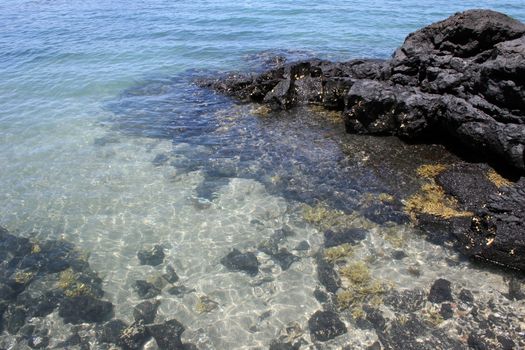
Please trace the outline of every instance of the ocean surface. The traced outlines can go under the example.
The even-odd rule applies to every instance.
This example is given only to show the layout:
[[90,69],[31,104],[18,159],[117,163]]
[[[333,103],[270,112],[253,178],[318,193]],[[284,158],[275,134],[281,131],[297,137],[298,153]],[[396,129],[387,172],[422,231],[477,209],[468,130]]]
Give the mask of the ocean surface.
[[[132,306],[141,301],[132,288],[135,281],[161,272],[165,266],[172,265],[186,287],[196,290],[180,296],[162,292],[158,321],[175,317],[188,328],[182,338],[202,349],[265,349],[284,327],[294,321],[304,328],[309,316],[321,307],[312,292],[318,287],[314,254],[323,245],[323,234],[303,216],[305,208],[321,204],[352,214],[351,225],[369,230],[355,257],[371,256],[369,265],[375,276],[407,288],[427,288],[432,281],[444,274],[451,280],[488,295],[505,290],[501,274],[473,268],[449,249],[428,243],[407,224],[379,225],[362,214],[368,197],[384,193],[402,197],[419,185],[413,174],[418,166],[432,162],[454,162],[456,158],[435,145],[410,148],[393,138],[350,137],[338,123],[326,123],[320,111],[305,109],[270,118],[260,117],[256,106],[240,105],[194,86],[193,79],[235,70],[246,71],[262,69],[277,54],[292,60],[313,57],[338,60],[366,57],[388,58],[410,32],[462,10],[473,8],[491,8],[525,21],[524,0],[490,1],[332,1],[186,1],[0,0],[0,225],[19,235],[36,240],[65,239],[89,254],[89,264],[103,278],[105,298],[115,304],[115,316],[130,322]],[[256,278],[228,271],[219,261],[233,248],[256,252],[262,271]],[[256,247],[282,230],[291,233],[279,244],[300,259],[285,269]],[[163,245],[166,257],[161,267],[139,265],[137,251],[157,244]],[[71,325],[63,324],[57,314],[51,314],[51,348],[67,336]],[[355,331],[342,340],[358,346],[374,341],[369,333]],[[0,348],[25,348],[6,330],[0,337]],[[402,244],[410,259],[396,260],[380,258]],[[199,303],[210,298],[216,307],[203,311]],[[423,271],[418,279],[409,273],[415,266]],[[306,240],[310,250],[293,249]],[[145,347],[155,349],[153,340]]]

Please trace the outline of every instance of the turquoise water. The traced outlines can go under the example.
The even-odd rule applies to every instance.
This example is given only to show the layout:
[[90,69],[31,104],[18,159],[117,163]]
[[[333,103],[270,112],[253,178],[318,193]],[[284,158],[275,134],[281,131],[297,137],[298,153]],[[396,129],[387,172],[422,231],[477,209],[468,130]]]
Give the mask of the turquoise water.
[[[428,4],[414,1],[136,1],[0,1],[0,224],[17,233],[39,239],[69,239],[91,254],[90,263],[103,276],[107,298],[117,305],[116,316],[130,320],[130,307],[140,301],[130,288],[135,280],[156,273],[156,269],[137,265],[136,251],[159,242],[166,247],[168,262],[174,266],[186,285],[196,288],[198,295],[188,294],[183,301],[165,295],[160,310],[162,318],[173,314],[189,328],[184,337],[202,348],[255,348],[267,344],[289,321],[303,324],[319,306],[312,293],[317,284],[312,256],[305,253],[294,267],[284,272],[260,252],[270,284],[227,272],[218,262],[230,248],[251,249],[275,231],[290,226],[297,234],[286,243],[289,250],[306,239],[314,250],[322,244],[322,235],[300,218],[301,206],[322,201],[349,212],[361,206],[364,193],[400,193],[419,185],[405,174],[403,186],[372,165],[380,162],[401,169],[436,160],[455,161],[452,155],[435,156],[432,147],[414,153],[392,138],[381,141],[364,138],[355,144],[337,129],[315,120],[301,120],[304,113],[275,121],[257,118],[250,106],[237,106],[191,85],[193,77],[234,70],[259,69],[273,53],[295,58],[316,57],[338,60],[362,57],[387,58],[410,32],[466,8],[491,8],[525,21],[524,1],[434,1]],[[455,257],[454,253],[415,238],[406,249],[414,255],[404,266],[378,261],[374,267],[378,276],[394,276],[398,283],[424,287],[448,267],[443,257]],[[447,274],[474,289],[503,288],[500,276],[461,265]],[[401,225],[386,229],[361,217],[353,217],[353,226],[366,226],[373,234],[362,248],[367,251],[395,249],[379,238],[386,232],[410,236],[410,227]],[[219,309],[205,316],[194,311],[199,296],[206,295],[220,303]],[[417,282],[407,278],[406,271],[411,265],[425,266],[427,272]],[[378,153],[389,145],[398,150],[393,160]],[[56,325],[56,342],[68,332],[68,325]],[[371,342],[370,335],[355,333],[353,342]],[[356,152],[341,153],[341,139]],[[273,314],[269,320],[257,321],[270,308]],[[2,344],[13,344],[14,338],[5,334]],[[258,332],[249,331],[256,324]]]

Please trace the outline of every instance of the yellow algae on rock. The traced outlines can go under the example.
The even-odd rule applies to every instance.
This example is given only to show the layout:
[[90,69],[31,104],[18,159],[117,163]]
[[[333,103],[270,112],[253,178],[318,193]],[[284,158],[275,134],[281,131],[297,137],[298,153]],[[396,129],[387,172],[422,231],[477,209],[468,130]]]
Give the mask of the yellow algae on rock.
[[354,311],[362,308],[362,303],[368,300],[376,306],[382,303],[380,295],[386,292],[387,288],[383,283],[372,278],[369,268],[362,262],[356,262],[343,267],[339,272],[341,276],[347,281],[348,286],[337,294],[337,300],[338,306],[342,309],[353,307]]
[[35,275],[35,273],[31,272],[22,272],[20,271],[15,274],[15,282],[18,284],[25,284],[32,280],[32,279]]
[[342,276],[348,279],[351,283],[356,285],[368,283],[371,278],[370,272],[367,266],[362,262],[358,262],[350,264],[344,267],[339,271]]
[[503,177],[493,169],[490,169],[487,173],[486,175],[489,180],[495,185],[499,188],[509,186],[513,183],[512,182]]
[[60,273],[59,278],[58,284],[59,288],[63,289],[65,295],[69,297],[73,297],[83,295],[91,295],[92,292],[89,286],[85,284],[78,281],[72,269],[68,268]]
[[418,192],[407,199],[404,206],[405,212],[411,216],[414,221],[416,219],[416,215],[420,213],[433,215],[447,219],[455,217],[464,217],[473,216],[473,213],[466,211],[457,210],[457,200],[454,198],[446,195],[442,187],[434,183],[429,183],[422,186],[419,192]]
[[443,164],[428,164],[418,167],[416,171],[419,176],[426,178],[434,178],[441,173],[447,169],[447,166]]

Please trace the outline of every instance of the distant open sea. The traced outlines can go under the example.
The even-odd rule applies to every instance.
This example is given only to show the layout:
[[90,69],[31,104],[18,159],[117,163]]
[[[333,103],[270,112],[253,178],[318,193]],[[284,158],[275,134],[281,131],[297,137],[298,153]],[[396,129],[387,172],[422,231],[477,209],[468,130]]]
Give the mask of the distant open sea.
[[[371,169],[342,165],[336,140],[315,140],[319,132],[292,121],[269,124],[254,117],[249,107],[234,105],[219,96],[199,90],[191,83],[194,77],[231,71],[259,69],[275,53],[294,59],[313,57],[333,60],[388,58],[410,32],[469,8],[490,8],[525,22],[525,0],[430,1],[394,0],[321,1],[169,0],[106,1],[94,0],[0,0],[0,226],[35,240],[66,239],[90,254],[90,266],[102,276],[107,299],[116,304],[116,316],[130,322],[132,306],[140,301],[131,288],[136,279],[144,279],[158,270],[138,264],[136,251],[161,243],[166,251],[165,263],[173,266],[185,284],[197,291],[180,299],[165,294],[159,311],[162,319],[174,316],[187,326],[186,339],[205,349],[264,348],[286,323],[304,323],[319,306],[312,293],[318,284],[311,255],[303,254],[286,272],[259,251],[258,255],[273,281],[256,283],[244,275],[229,272],[218,262],[232,248],[255,251],[260,241],[287,227],[296,233],[285,242],[289,250],[306,240],[313,251],[322,245],[322,235],[300,217],[302,205],[325,200],[348,212],[358,208],[365,193],[395,192],[398,185]],[[410,286],[426,286],[445,269],[444,257],[456,254],[416,238],[405,251],[421,261],[435,261],[417,283],[403,274],[405,266],[376,264],[375,272]],[[452,279],[470,281],[472,289],[501,283],[499,277],[481,277],[464,265],[448,273]],[[221,306],[205,315],[194,311],[200,295],[208,296]],[[380,226],[371,226],[367,249],[381,244]],[[57,322],[50,346],[65,338],[70,328]],[[3,333],[0,347],[14,347],[16,337]],[[407,151],[407,167],[427,161]],[[364,146],[372,155],[377,142],[369,138]],[[257,320],[270,308],[272,316],[264,324]],[[410,236],[410,227],[396,227],[398,231]],[[365,225],[358,217],[355,226]],[[329,194],[340,193],[337,201]],[[256,323],[258,332],[249,330]]]

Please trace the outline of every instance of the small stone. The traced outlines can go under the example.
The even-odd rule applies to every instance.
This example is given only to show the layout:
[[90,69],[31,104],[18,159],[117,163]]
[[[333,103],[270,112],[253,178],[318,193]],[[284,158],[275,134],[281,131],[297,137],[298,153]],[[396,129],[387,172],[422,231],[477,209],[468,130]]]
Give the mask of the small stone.
[[174,286],[168,289],[167,291],[169,294],[181,297],[182,296],[185,294],[188,294],[196,291],[195,289],[191,288],[189,288],[183,285],[178,285],[180,286]]
[[445,320],[448,319],[452,318],[454,314],[454,312],[450,303],[444,303],[441,305],[440,314]]
[[444,279],[437,279],[433,284],[431,288],[429,293],[428,300],[434,303],[439,303],[447,301],[453,301],[451,289],[451,284],[448,280]]
[[521,283],[517,278],[513,277],[511,277],[508,284],[508,293],[507,295],[510,300],[520,300],[525,299],[525,294],[521,290]]
[[161,293],[161,291],[152,284],[144,280],[137,280],[134,285],[133,287],[135,291],[136,291],[140,298],[145,299],[153,298]]
[[474,350],[489,350],[490,348],[483,340],[481,337],[473,333],[471,333],[468,338],[467,341],[469,347]]
[[101,322],[111,317],[113,310],[113,304],[107,301],[103,301],[87,295],[82,295],[80,296],[76,296],[72,298],[65,298],[61,303],[59,307],[59,315],[63,318],[65,323],[79,324],[85,322],[90,323]]
[[142,250],[137,253],[137,256],[139,260],[141,265],[145,265],[156,266],[162,263],[164,259],[165,256],[163,248],[161,245],[155,245],[152,249],[148,250]]
[[163,274],[163,278],[170,283],[175,283],[179,280],[179,276],[176,273],[174,269],[171,265],[167,265],[165,269],[165,274]]
[[511,339],[507,337],[499,335],[497,338],[498,341],[501,345],[503,350],[510,350],[515,349],[516,345],[515,342]]
[[142,321],[134,323],[122,331],[119,338],[118,343],[123,349],[128,350],[136,350],[141,349],[144,344],[151,337],[148,331]]
[[100,334],[99,340],[104,343],[114,343],[114,344],[118,343],[123,330],[127,328],[128,326],[126,323],[119,319],[115,319],[105,323],[102,327]]
[[466,303],[470,304],[474,302],[474,297],[471,291],[466,289],[462,289],[460,292],[459,297],[459,299],[465,303]]
[[156,324],[147,326],[149,333],[155,340],[157,344],[160,349],[183,349],[183,345],[180,338],[185,329],[183,325],[179,321],[175,319],[171,319],[161,324]]
[[308,324],[312,338],[316,340],[324,342],[334,338],[340,335],[347,333],[346,325],[341,321],[335,312],[329,311],[317,311],[309,318]]
[[317,287],[314,291],[314,296],[318,302],[323,303],[328,301],[328,294],[318,288]]
[[403,251],[399,250],[392,252],[392,258],[396,260],[401,260],[407,257],[407,254]]
[[283,271],[288,269],[293,263],[300,260],[301,259],[297,256],[289,252],[286,248],[282,248],[272,257],[275,262],[280,266]]
[[334,269],[333,265],[327,262],[321,258],[317,260],[317,272],[318,278],[320,282],[329,292],[334,293],[339,289],[341,285],[341,281],[338,276]]
[[353,228],[340,232],[336,232],[329,230],[324,233],[325,240],[324,244],[326,248],[332,247],[340,245],[347,243],[353,244],[366,238],[367,232],[366,230],[358,228]]
[[136,322],[142,321],[146,324],[152,323],[156,316],[157,310],[161,302],[157,301],[153,302],[149,301],[144,301],[135,306],[133,312],[133,316]]
[[307,241],[303,240],[294,248],[294,250],[299,251],[308,251],[311,247],[309,243]]
[[233,249],[229,254],[222,258],[220,262],[228,269],[232,271],[241,271],[253,276],[257,275],[259,271],[259,263],[255,255],[251,252],[243,253],[236,249]]

